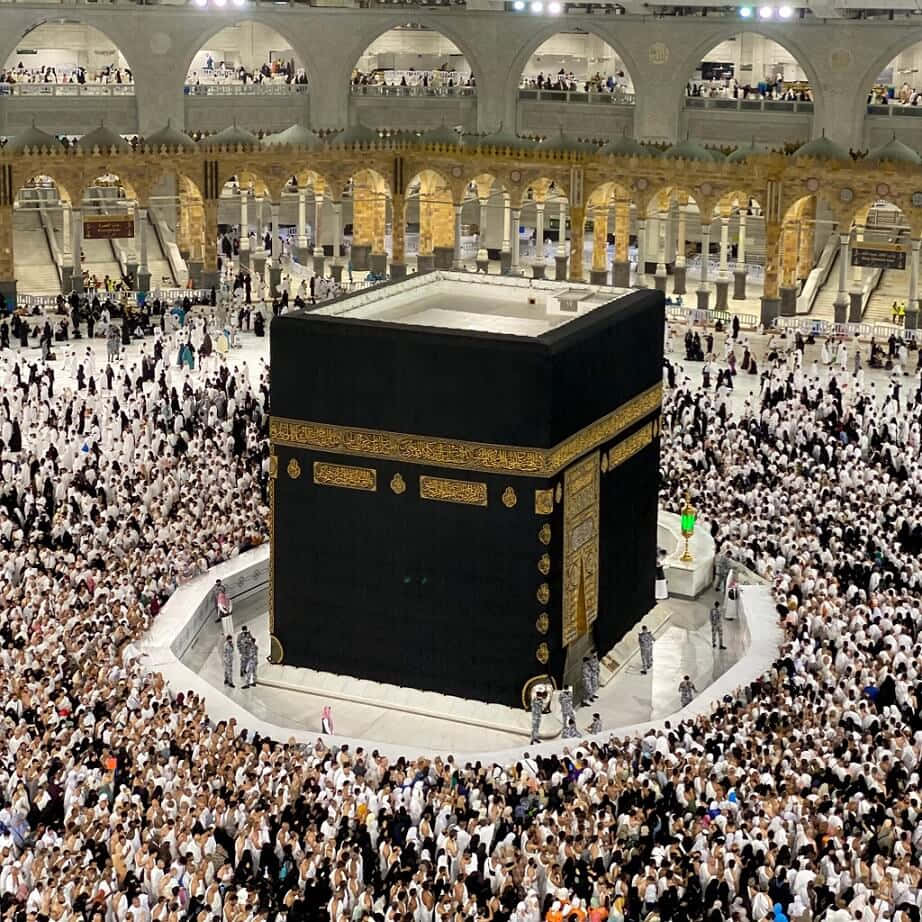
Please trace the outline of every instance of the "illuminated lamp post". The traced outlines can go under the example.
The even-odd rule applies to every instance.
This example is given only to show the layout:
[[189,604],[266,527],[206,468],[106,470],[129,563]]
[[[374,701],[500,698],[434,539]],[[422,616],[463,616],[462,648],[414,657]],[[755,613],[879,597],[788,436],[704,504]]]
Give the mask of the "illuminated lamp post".
[[681,512],[681,533],[685,541],[684,552],[680,559],[684,562],[691,562],[693,559],[689,549],[689,540],[693,535],[697,517],[697,510],[691,503],[689,494],[686,492],[685,504]]

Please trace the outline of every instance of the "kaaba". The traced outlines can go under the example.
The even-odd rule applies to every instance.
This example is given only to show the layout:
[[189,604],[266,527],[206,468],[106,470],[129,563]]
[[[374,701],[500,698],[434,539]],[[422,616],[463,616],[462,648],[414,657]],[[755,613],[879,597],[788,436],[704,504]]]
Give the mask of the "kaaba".
[[269,617],[274,662],[521,708],[528,688],[537,681],[559,684],[590,645],[603,657],[654,604],[664,301],[662,293],[470,275],[437,271],[281,316],[271,322],[271,548]]

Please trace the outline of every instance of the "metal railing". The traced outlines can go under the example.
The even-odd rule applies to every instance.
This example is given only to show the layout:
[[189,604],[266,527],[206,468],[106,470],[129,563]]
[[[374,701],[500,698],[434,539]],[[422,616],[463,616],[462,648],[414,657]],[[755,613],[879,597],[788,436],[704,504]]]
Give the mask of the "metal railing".
[[871,115],[891,117],[922,117],[922,106],[918,105],[905,105],[897,102],[886,104],[869,104],[867,107],[867,114]]
[[184,95],[191,96],[287,96],[294,94],[307,94],[309,90],[309,84],[303,84],[278,82],[261,82],[263,83],[233,84],[185,84],[184,89]]
[[635,105],[635,94],[616,90],[612,92],[604,91],[595,91],[589,92],[579,91],[548,90],[529,88],[520,88],[518,92],[518,100],[525,100],[543,102],[557,102],[591,104],[631,106]]
[[350,84],[350,92],[352,96],[385,97],[391,97],[442,98],[446,97],[455,98],[459,97],[472,98],[476,96],[477,86],[456,86],[452,87],[442,86],[407,86],[384,84]]
[[803,101],[712,97],[705,97],[685,96],[685,109],[698,109],[746,112],[784,112],[806,114],[812,114],[814,110],[814,101]]
[[862,338],[868,339],[873,336],[879,341],[888,339],[892,333],[905,340],[913,340],[919,342],[922,338],[922,330],[907,329],[902,325],[882,323],[852,322],[838,323],[834,321],[808,317],[780,316],[774,319],[773,324],[777,329],[799,331],[805,334],[811,333],[815,335],[853,338],[857,335]]
[[761,321],[756,315],[744,313],[735,313],[724,310],[706,310],[675,304],[671,304],[667,302],[666,309],[667,318],[673,321],[696,325],[706,326],[715,324],[718,320],[727,325],[731,323],[734,315],[739,317],[741,327],[756,329]]
[[0,83],[0,96],[26,96],[33,97],[40,96],[63,97],[98,97],[135,96],[135,84],[86,84],[18,83],[12,84]]

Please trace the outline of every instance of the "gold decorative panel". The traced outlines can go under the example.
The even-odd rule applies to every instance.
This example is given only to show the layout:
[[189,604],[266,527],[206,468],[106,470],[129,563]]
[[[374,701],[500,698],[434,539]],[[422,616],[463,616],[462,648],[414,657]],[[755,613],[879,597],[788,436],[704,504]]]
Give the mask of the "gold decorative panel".
[[400,495],[404,493],[406,489],[406,484],[403,477],[400,473],[395,473],[390,482],[390,488],[395,494]]
[[487,506],[488,501],[486,483],[481,482],[447,479],[420,475],[420,498],[425,499],[442,501],[481,506]]
[[474,471],[532,476],[553,476],[586,452],[597,448],[661,406],[663,386],[660,382],[552,448],[523,447],[471,442],[401,433],[360,429],[274,417],[270,419],[270,438],[273,444],[307,448],[315,450]]
[[543,664],[547,664],[549,657],[549,649],[547,643],[541,643],[536,650],[536,657],[539,662]]
[[504,491],[501,498],[504,505],[508,508],[513,508],[517,502],[517,496],[514,489],[510,486],[507,486]]
[[547,613],[541,613],[536,620],[536,630],[542,634],[546,634],[549,629],[549,617]]
[[546,583],[542,583],[539,587],[536,593],[536,596],[539,602],[544,606],[549,601],[550,593],[549,585]]
[[287,470],[288,476],[292,479],[298,479],[301,474],[301,468],[299,463],[296,458],[291,458],[288,463]]
[[553,511],[553,490],[535,490],[535,514],[540,515],[550,515]]
[[538,534],[539,541],[544,545],[549,545],[552,537],[551,526],[547,523],[546,523],[540,527]]
[[549,554],[545,553],[539,559],[537,566],[539,571],[542,575],[546,575],[549,573],[551,565],[551,560]]
[[376,491],[376,470],[372,468],[357,467],[321,462],[313,462],[313,475],[314,483],[323,486],[339,487],[372,492]]
[[600,457],[598,452],[593,452],[581,461],[567,469],[564,476],[563,645],[567,645],[586,633],[598,615],[600,490]]
[[611,448],[608,454],[608,470],[611,471],[632,457],[652,442],[654,437],[653,422],[644,426]]

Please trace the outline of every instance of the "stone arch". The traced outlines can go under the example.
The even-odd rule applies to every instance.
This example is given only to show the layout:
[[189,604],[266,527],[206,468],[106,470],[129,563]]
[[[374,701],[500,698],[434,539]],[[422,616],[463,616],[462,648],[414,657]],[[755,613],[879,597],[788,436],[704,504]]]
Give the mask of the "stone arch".
[[33,180],[43,178],[50,179],[53,183],[61,203],[72,204],[72,195],[66,181],[62,180],[60,176],[56,170],[43,167],[38,170],[24,170],[21,175],[15,175],[15,191],[18,196],[20,190],[27,188],[27,184]]
[[[596,38],[617,57],[624,69],[626,80],[625,92],[633,97],[634,87],[634,80],[630,70],[621,55],[611,43],[597,31],[580,27],[570,31],[558,30],[543,41],[524,62],[518,76],[520,82],[533,58],[536,56],[558,36],[573,35],[581,35],[587,38]],[[614,62],[611,69],[606,73],[602,71],[607,69],[587,68],[587,77],[589,70],[596,70],[600,72],[603,78],[608,76],[615,67]],[[551,70],[556,73],[556,64],[551,64]],[[546,54],[553,57],[553,52],[547,50]]]
[[[562,31],[559,23],[551,22],[542,28],[534,32],[530,40],[516,52],[509,64],[507,82],[503,90],[506,99],[517,100],[520,79],[527,63],[535,53],[546,41]],[[641,69],[628,46],[619,39],[615,33],[591,24],[584,25],[580,24],[580,31],[593,35],[609,45],[618,55],[624,64],[627,73],[633,76],[641,73]],[[506,126],[511,130],[516,126]]]
[[[87,193],[91,188],[116,184],[124,190],[126,200],[139,200],[135,185],[124,174],[100,172],[92,170],[84,176],[79,200],[80,204],[86,199]],[[100,182],[100,180],[108,180],[111,176],[112,182]]]
[[822,82],[809,54],[788,34],[756,21],[747,23],[743,29],[737,20],[714,31],[710,35],[691,48],[683,60],[677,64],[675,72],[677,80],[681,79],[681,84],[676,86],[676,94],[684,98],[685,87],[696,67],[707,53],[728,39],[744,34],[755,34],[778,44],[794,58],[807,76],[814,102],[814,124],[821,124],[824,104]]
[[479,55],[465,36],[453,28],[449,20],[440,20],[434,25],[422,17],[404,16],[395,17],[389,22],[378,22],[356,34],[356,44],[361,50],[349,64],[349,76],[353,73],[361,59],[378,39],[401,26],[416,25],[428,31],[436,33],[456,46],[470,66],[472,74],[479,79],[482,72]]
[[909,50],[914,46],[922,43],[922,29],[908,29],[908,37],[902,37],[898,40],[893,42],[870,63],[863,72],[859,85],[861,93],[858,103],[861,107],[861,111],[865,112],[866,98],[881,72],[902,53]]
[[234,28],[242,24],[251,23],[272,31],[284,42],[290,45],[295,55],[295,63],[304,69],[309,81],[311,80],[311,72],[309,62],[303,53],[278,27],[281,23],[276,23],[267,18],[260,16],[258,12],[248,11],[234,20],[217,22],[204,29],[194,37],[187,51],[181,57],[182,65],[180,71],[181,80],[184,85],[197,55],[206,50],[207,43],[215,38],[223,31]]
[[12,60],[14,67],[17,62],[15,52],[16,47],[21,45],[22,41],[36,31],[44,26],[60,27],[75,27],[89,29],[98,33],[114,45],[117,51],[134,75],[138,72],[135,66],[137,62],[123,50],[122,44],[116,36],[116,30],[110,30],[108,26],[102,27],[96,22],[91,23],[78,20],[65,23],[57,22],[47,16],[43,16],[17,35],[10,41],[0,45],[0,61],[3,68],[9,67]]

